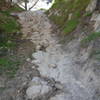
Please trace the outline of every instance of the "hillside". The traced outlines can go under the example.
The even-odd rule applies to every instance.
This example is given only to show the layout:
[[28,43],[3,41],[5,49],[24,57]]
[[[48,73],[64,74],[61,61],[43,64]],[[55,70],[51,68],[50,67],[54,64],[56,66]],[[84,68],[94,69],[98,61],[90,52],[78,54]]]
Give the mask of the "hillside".
[[[0,44],[2,44],[0,48],[3,49],[0,56],[0,100],[100,100],[100,6],[100,1],[98,0],[55,0],[55,2],[49,10],[44,13],[43,11],[39,10],[34,12],[30,11],[24,11],[15,4],[13,7],[7,4],[5,8],[2,1],[2,7],[0,7],[1,11],[0,12],[0,29],[1,31],[0,36],[1,40]],[[5,54],[4,49],[7,49]]]
[[85,10],[88,5],[90,1],[90,0],[85,1],[83,0],[73,0],[75,1],[71,0],[55,0],[55,2],[53,6],[52,7],[48,12],[50,15],[49,19],[50,18],[52,21],[53,19],[53,22],[59,26],[64,33],[65,34],[67,34],[71,32],[77,27],[81,20],[82,17],[84,17],[82,16],[86,14]]

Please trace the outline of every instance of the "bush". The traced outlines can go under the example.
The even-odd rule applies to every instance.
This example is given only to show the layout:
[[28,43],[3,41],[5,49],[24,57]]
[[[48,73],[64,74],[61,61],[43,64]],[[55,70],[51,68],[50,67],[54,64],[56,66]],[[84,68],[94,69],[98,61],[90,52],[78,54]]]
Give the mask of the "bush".
[[7,15],[7,11],[6,13],[2,12],[4,13],[0,13],[0,29],[4,30],[6,33],[13,33],[19,31],[20,27],[19,23],[17,22],[15,18],[11,17],[8,13]]
[[4,2],[2,1],[0,1],[1,4],[2,2],[1,8],[5,6],[5,8],[6,9],[2,9],[0,12],[0,56],[4,56],[7,55],[9,49],[11,49],[16,46],[16,43],[14,39],[15,39],[16,35],[15,34],[20,32],[20,25],[17,20],[17,19],[11,16],[10,13],[13,12],[22,11],[22,9],[16,5],[12,6],[8,8],[4,5]]
[[6,58],[0,58],[0,74],[3,75],[1,74],[6,74],[7,76],[11,78],[12,76],[13,78],[16,73],[18,69],[18,64],[19,66],[20,62],[12,59]]

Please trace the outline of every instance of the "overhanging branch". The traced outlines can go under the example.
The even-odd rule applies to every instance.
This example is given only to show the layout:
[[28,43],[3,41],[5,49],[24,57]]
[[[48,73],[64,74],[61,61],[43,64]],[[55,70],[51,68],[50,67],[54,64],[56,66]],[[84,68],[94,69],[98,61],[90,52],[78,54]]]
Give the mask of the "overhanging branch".
[[29,8],[30,11],[36,4],[37,4],[39,0],[37,0],[34,4],[34,5]]

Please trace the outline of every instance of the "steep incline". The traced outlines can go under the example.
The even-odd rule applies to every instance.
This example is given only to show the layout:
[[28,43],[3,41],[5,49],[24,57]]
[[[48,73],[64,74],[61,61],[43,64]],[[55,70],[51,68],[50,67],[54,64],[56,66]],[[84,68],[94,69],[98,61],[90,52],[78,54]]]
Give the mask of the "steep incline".
[[[89,65],[88,59],[91,48],[91,46],[90,46],[87,48],[80,50],[80,43],[82,35],[81,33],[79,37],[73,39],[72,41],[68,43],[63,47],[62,43],[61,45],[55,33],[53,33],[53,26],[48,19],[45,14],[44,14],[40,11],[37,12],[24,12],[20,14],[19,15],[20,20],[19,21],[22,25],[22,31],[24,35],[24,37],[31,40],[36,46],[36,52],[32,54],[32,59],[27,59],[29,62],[33,64],[32,68],[35,69],[36,69],[40,72],[40,76],[34,77],[33,78],[31,82],[29,82],[29,86],[26,91],[27,97],[26,95],[26,99],[31,100],[29,99],[36,100],[94,100],[93,98],[95,94],[96,87],[100,86],[98,85],[100,84],[95,84],[99,82],[99,81],[96,77],[95,80],[92,80],[95,76],[92,69],[86,67]],[[85,66],[85,70],[83,67],[81,66]]]

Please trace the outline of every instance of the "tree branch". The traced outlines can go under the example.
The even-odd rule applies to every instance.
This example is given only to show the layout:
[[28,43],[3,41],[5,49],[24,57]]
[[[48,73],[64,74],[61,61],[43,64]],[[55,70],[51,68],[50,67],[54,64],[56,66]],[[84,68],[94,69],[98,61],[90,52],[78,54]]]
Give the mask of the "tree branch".
[[37,0],[32,7],[29,8],[29,10],[30,10],[37,4],[39,0]]

